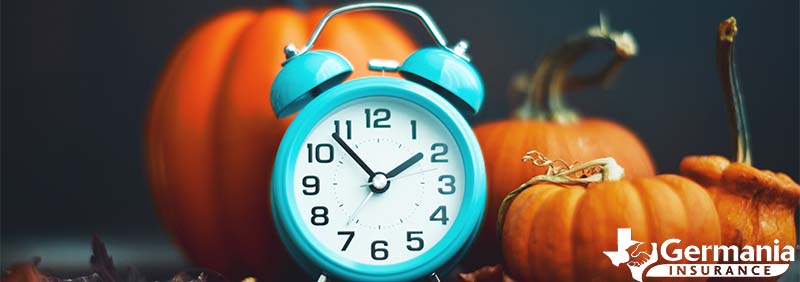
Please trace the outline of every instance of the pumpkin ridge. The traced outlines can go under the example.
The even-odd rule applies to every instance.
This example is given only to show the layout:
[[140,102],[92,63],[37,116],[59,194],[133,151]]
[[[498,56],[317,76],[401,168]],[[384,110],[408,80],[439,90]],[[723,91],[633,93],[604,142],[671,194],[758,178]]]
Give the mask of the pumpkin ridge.
[[[571,249],[571,255],[573,259],[579,257],[579,249],[576,244],[572,242],[578,242],[580,233],[579,232],[574,231],[578,229],[577,225],[579,225],[580,221],[575,219],[577,218],[577,214],[582,210],[583,205],[585,205],[589,198],[587,197],[589,185],[587,188],[587,193],[584,193],[577,202],[574,208],[573,218],[571,230],[574,230],[570,234],[571,236],[569,237],[570,241],[573,245]],[[573,282],[580,278],[581,270],[575,262],[570,269],[572,272]]]
[[711,186],[716,186],[721,184],[721,176],[723,171],[730,165],[730,161],[722,156],[712,155],[706,156],[687,156],[682,159],[679,165],[680,174],[693,180],[706,187]]
[[[672,185],[657,178],[639,178],[632,181],[642,197],[643,198],[652,199],[654,203],[661,203],[667,201],[666,197],[678,199],[679,207],[675,207],[674,211],[669,211],[670,214],[676,211],[685,211],[687,207],[686,207],[679,194]],[[649,218],[655,218],[655,221],[663,222],[662,217],[663,212],[652,207],[648,207],[648,211],[651,217]],[[652,194],[649,193],[656,189],[659,189],[659,199],[654,199]],[[659,234],[663,233],[661,229],[657,229],[653,225],[651,231],[658,231]],[[684,219],[691,215],[685,214]],[[663,238],[655,238],[657,241]],[[646,198],[644,193],[648,193]],[[684,234],[675,234],[679,236]],[[661,186],[657,188],[653,187]]]
[[[180,242],[182,237],[175,229],[181,224],[179,213],[180,209],[174,209],[172,203],[178,200],[178,196],[170,189],[172,180],[167,177],[169,169],[165,159],[168,158],[164,148],[167,146],[161,137],[160,133],[164,130],[162,126],[163,113],[160,110],[158,115],[153,114],[154,123],[158,123],[152,127],[151,144],[148,148],[153,156],[153,163],[158,165],[158,176],[153,177],[152,187],[151,190],[161,192],[153,195],[161,196],[159,200],[155,201],[159,213],[164,215],[164,219],[165,227],[170,235],[176,242]],[[153,109],[165,107],[166,100],[175,99],[170,94],[174,93],[175,83],[170,83],[165,86],[164,94],[158,99],[161,105],[153,105]],[[179,67],[178,65],[173,76],[177,76],[185,66],[183,61]],[[184,50],[184,55],[189,52],[190,46],[186,46],[188,50]]]
[[[523,199],[526,201],[516,202],[512,202],[508,209],[516,211],[527,210],[530,204],[527,200],[547,190],[541,189],[528,193],[521,193],[518,197],[518,199]],[[502,224],[503,228],[500,231],[499,237],[505,237],[505,234],[514,232],[517,226],[513,223],[517,222],[516,218],[519,216],[530,216],[530,214],[522,213],[514,213],[511,217],[504,219],[507,221],[512,223],[510,224]],[[518,244],[519,240],[513,240],[510,242],[505,243],[501,240],[499,245],[501,253],[505,256],[512,256],[517,253],[513,251],[519,249]],[[517,263],[520,259],[510,259],[505,263],[509,265]]]
[[[496,146],[501,149],[493,156],[494,159],[501,160],[500,163],[515,161],[515,156],[521,155],[512,151],[513,146],[512,146],[514,139],[508,137],[514,133],[512,132],[499,130],[498,128],[499,133],[495,135],[503,142]],[[499,165],[493,165],[491,168],[491,176],[494,177],[503,176],[507,175],[509,168]],[[508,187],[512,188],[502,191],[502,195],[505,195],[512,191],[518,184],[512,184],[511,186],[503,185],[503,188]],[[490,201],[493,203],[497,203],[497,207],[504,197],[490,197]],[[497,218],[499,210],[492,210],[488,218]],[[504,177],[498,181],[505,183],[513,181]]]
[[[485,127],[481,127],[477,128],[477,131],[484,131],[488,127],[490,133],[486,135],[490,137],[485,143],[486,147],[496,147],[503,148],[499,144],[501,143],[496,141],[502,137],[505,130],[500,126],[506,123],[505,121],[497,121],[489,124]],[[490,155],[493,157],[496,155]]]
[[[711,204],[707,210],[698,210],[708,203],[714,203],[707,191],[689,179],[673,174],[656,175],[656,179],[668,186],[676,193],[683,203],[684,207],[688,210],[694,210],[694,212],[687,212],[688,233],[686,237],[692,239],[707,236],[713,237],[714,240],[704,240],[700,243],[711,245],[721,243],[721,235],[719,232],[709,235],[707,225],[719,226],[719,218],[715,207]],[[712,222],[698,222],[698,218],[704,218]],[[691,231],[698,231],[697,235]],[[710,229],[713,231],[718,229]]]
[[[643,200],[646,198],[637,186],[639,186],[632,182],[625,180],[619,182],[625,187],[634,191],[637,196],[636,202],[640,203],[642,209],[645,213],[644,217],[650,219],[650,220],[645,221],[645,230],[643,238],[643,242],[652,241],[654,237],[655,237],[653,233],[656,232],[656,228],[653,226],[659,221],[655,220],[651,220],[656,216],[653,216],[653,211],[646,205],[645,205]],[[632,230],[635,227],[631,226]],[[638,226],[634,229],[639,229]]]
[[[176,75],[172,91],[163,106],[172,110],[164,113],[163,129],[164,151],[171,164],[165,164],[167,173],[174,174],[173,183],[168,185],[171,196],[166,199],[169,203],[168,209],[175,210],[178,220],[170,231],[178,238],[184,252],[201,264],[211,266],[224,272],[230,269],[229,256],[223,243],[225,235],[219,227],[221,220],[216,212],[213,194],[213,161],[215,157],[211,150],[213,144],[207,137],[214,136],[214,129],[210,127],[209,119],[213,114],[213,108],[210,104],[217,93],[222,73],[215,71],[217,65],[224,65],[232,50],[231,40],[226,39],[236,38],[241,31],[241,27],[253,19],[255,13],[249,10],[240,10],[224,14],[207,22],[197,33],[197,37],[186,53],[186,63],[180,72]],[[175,168],[175,172],[169,172],[170,167]],[[187,146],[186,139],[192,140]]]
[[[165,161],[164,143],[159,133],[164,130],[162,121],[164,114],[162,110],[165,106],[166,101],[172,100],[177,86],[174,81],[183,71],[185,67],[187,54],[192,50],[192,46],[199,40],[209,27],[210,23],[207,23],[203,26],[190,32],[182,41],[174,54],[170,56],[169,62],[166,70],[161,74],[149,106],[147,134],[147,148],[149,159],[148,164],[153,165],[147,170],[151,173],[151,189],[155,196],[155,204],[163,218],[164,228],[169,229],[178,222],[177,209],[172,208],[172,203],[180,199],[174,195],[172,190],[166,188],[170,186],[167,177]],[[175,237],[175,233],[169,232],[171,236]]]
[[[231,71],[237,58],[242,55],[238,52],[247,33],[257,24],[259,19],[264,13],[257,13],[254,18],[242,27],[236,36],[232,41],[234,42],[231,48],[231,53],[226,61],[221,80],[217,89],[216,101],[214,109],[210,115],[213,125],[214,134],[216,138],[212,141],[216,154],[216,159],[215,163],[223,158],[220,154],[217,148],[221,146],[220,134],[224,129],[220,126],[222,113],[221,110],[222,101],[226,101],[227,88],[229,81]],[[236,255],[229,255],[228,261],[234,265],[246,264],[246,260],[241,259],[245,256],[240,251],[239,244],[236,244],[237,240],[237,232],[226,232],[226,236],[222,237],[225,246],[232,246],[227,251]],[[218,200],[224,200],[229,189],[238,189],[238,187],[224,187],[221,182],[224,176],[218,175],[214,179],[213,191]],[[225,226],[225,230],[236,230],[235,225],[232,229],[232,220],[221,220],[220,225]],[[219,211],[223,218],[228,218],[229,209],[225,208]],[[217,165],[216,171],[221,171],[226,168]]]
[[[698,238],[689,235],[689,227],[690,217],[699,215],[693,215],[687,212],[688,208],[684,203],[680,195],[671,184],[656,177],[654,178],[642,178],[634,180],[635,185],[639,194],[648,193],[643,203],[657,204],[661,205],[665,203],[674,203],[675,207],[672,209],[667,209],[663,206],[659,207],[648,207],[649,220],[651,228],[650,240],[646,242],[661,242],[673,238],[678,238],[682,241],[676,244],[684,248],[689,245],[696,245]],[[689,262],[683,257],[678,263],[685,264]],[[672,216],[677,212],[683,212],[683,216]],[[662,227],[678,227],[671,230],[666,230]],[[654,189],[658,189],[657,195],[652,193]],[[684,278],[684,281],[692,279]]]
[[[629,278],[630,274],[625,267],[615,267],[604,257],[598,257],[602,251],[612,250],[616,248],[616,236],[617,228],[632,228],[634,240],[640,240],[647,243],[650,239],[649,232],[650,224],[646,215],[647,211],[642,203],[641,196],[629,181],[622,180],[620,181],[607,181],[589,184],[583,198],[576,207],[576,220],[573,225],[574,259],[573,270],[577,281],[591,281],[596,277],[615,277],[620,280]],[[605,203],[614,202],[627,209],[606,208]],[[591,228],[587,226],[601,226],[605,228]],[[642,211],[645,215],[637,214],[636,211]]]
[[[762,198],[762,194],[764,194],[764,190],[757,190],[753,193],[752,197],[746,198],[746,205],[745,210],[749,212],[749,220],[752,227],[752,233],[747,235],[754,240],[751,242],[744,242],[750,245],[754,243],[754,242],[758,242],[763,238],[759,238],[762,231],[762,228],[760,220],[761,218],[761,209],[758,204],[758,200]],[[722,187],[726,187],[726,185]]]
[[[644,212],[643,218],[645,218],[644,223],[645,228],[641,234],[642,242],[652,242],[656,236],[655,235],[657,229],[655,226],[656,223],[661,223],[654,219],[652,210],[643,201],[645,197],[636,185],[629,181],[625,180],[622,180],[617,182],[622,184],[625,189],[632,189],[637,197],[636,198],[635,202],[638,203],[641,208]],[[629,222],[629,224],[633,231],[634,237],[636,237],[637,230],[640,229],[638,225],[633,227]]]
[[[480,254],[481,259],[485,259],[485,256],[490,255],[494,257],[488,260],[492,263],[497,263],[494,258],[501,254],[503,249],[502,245],[496,243],[498,239],[498,235],[495,228],[497,219],[498,210],[491,207],[500,206],[494,202],[498,201],[496,191],[506,187],[500,187],[491,184],[496,183],[498,175],[493,173],[497,163],[487,160],[485,165],[487,181],[487,205],[486,212],[483,219],[480,233],[470,253]],[[480,147],[486,160],[496,159],[498,155],[489,152],[502,151],[502,148],[497,140],[503,136],[503,124],[508,121],[493,121],[485,125],[474,128],[475,136],[487,136],[487,139],[478,139]],[[495,250],[494,246],[501,251]],[[474,256],[470,255],[468,259]]]
[[791,208],[797,205],[798,200],[800,200],[800,186],[787,176],[783,177],[769,170],[760,170],[749,165],[741,163],[732,163],[722,172],[721,181],[726,190],[730,192],[743,191],[757,191],[757,195],[762,197],[753,197],[753,199],[761,202],[768,203],[774,202],[779,203]]
[[[218,133],[215,139],[215,150],[218,154],[219,174],[216,180],[215,190],[223,208],[220,212],[226,220],[222,221],[227,232],[226,241],[235,258],[229,259],[240,269],[258,269],[257,275],[268,278],[270,273],[261,272],[261,264],[266,261],[286,266],[287,261],[272,261],[269,256],[276,256],[275,252],[284,253],[278,257],[287,257],[282,245],[275,244],[279,239],[277,233],[268,227],[271,223],[271,209],[269,209],[269,189],[253,189],[251,183],[269,183],[272,169],[272,161],[254,161],[253,157],[265,160],[274,159],[277,149],[277,144],[262,144],[263,140],[279,140],[281,136],[263,136],[264,132],[260,125],[275,124],[277,120],[274,116],[266,95],[256,95],[265,97],[260,110],[246,107],[242,101],[257,89],[246,88],[252,84],[247,81],[250,76],[260,76],[264,66],[252,66],[263,59],[253,55],[251,46],[266,45],[263,41],[274,41],[273,36],[265,36],[258,32],[267,32],[270,24],[276,22],[287,23],[281,28],[287,30],[291,27],[287,18],[291,13],[295,19],[303,16],[288,7],[278,7],[263,9],[250,24],[244,27],[235,44],[232,54],[227,63],[217,99],[214,121],[214,127]],[[268,79],[269,84],[262,86],[267,94],[272,81],[280,68],[276,65],[267,67],[275,69]],[[254,147],[265,151],[254,155],[250,149]],[[284,132],[281,130],[267,131],[267,135]],[[256,140],[261,145],[253,146],[252,140]],[[236,164],[249,164],[234,169]],[[249,222],[263,222],[264,224],[253,225]],[[278,34],[293,34],[286,31]],[[253,175],[258,175],[258,180],[254,180]],[[274,53],[279,53],[280,49],[274,49]],[[238,242],[251,242],[242,245]],[[252,126],[254,122],[259,125]],[[258,168],[258,172],[252,171]]]
[[[532,191],[530,193],[533,200],[532,202],[524,201],[522,210],[529,211],[531,212],[528,216],[531,216],[530,220],[525,222],[535,221],[536,217],[541,216],[540,209],[546,202],[553,198],[554,195],[558,193],[561,188],[557,185],[546,185],[541,188],[541,192],[540,192],[530,189],[522,192]],[[523,235],[525,239],[521,241],[519,237],[517,241],[525,245],[523,246],[516,246],[519,248],[512,251],[516,252],[524,252],[521,257],[517,262],[521,266],[530,265],[529,258],[526,253],[529,248],[531,231],[529,230],[535,227],[531,225],[528,230],[518,230],[521,232],[513,235],[514,236],[518,236]],[[526,278],[533,276],[529,273],[536,270],[534,269],[522,267],[526,273],[516,274]]]
[[[554,276],[544,280],[564,280],[569,281],[575,278],[571,271],[564,271],[564,266],[570,265],[572,250],[572,244],[563,242],[562,234],[572,234],[572,226],[575,214],[575,207],[585,193],[584,188],[579,186],[550,184],[549,185],[558,186],[558,190],[545,200],[537,211],[537,215],[532,218],[529,233],[529,243],[526,257],[533,257],[532,252],[545,252],[545,256],[550,256],[553,260],[542,261],[538,263],[540,273],[547,273]],[[547,228],[547,232],[535,232],[537,227]],[[537,262],[533,261],[532,271],[536,272]],[[543,246],[537,248],[537,241],[541,241]],[[557,228],[562,230],[552,230]]]
[[[154,204],[162,218],[161,222],[163,228],[168,229],[170,225],[174,224],[178,219],[172,209],[168,208],[169,202],[165,199],[173,197],[165,188],[167,179],[165,171],[163,145],[160,139],[153,133],[161,131],[160,120],[165,96],[171,92],[168,90],[174,87],[171,83],[185,62],[185,55],[191,42],[192,34],[191,36],[183,41],[179,46],[175,53],[171,55],[167,66],[156,85],[153,97],[148,106],[147,118],[144,129],[145,133],[144,141],[145,143],[145,157],[149,179],[150,189],[154,196]],[[177,238],[171,238],[174,243]],[[176,236],[170,233],[170,237]]]

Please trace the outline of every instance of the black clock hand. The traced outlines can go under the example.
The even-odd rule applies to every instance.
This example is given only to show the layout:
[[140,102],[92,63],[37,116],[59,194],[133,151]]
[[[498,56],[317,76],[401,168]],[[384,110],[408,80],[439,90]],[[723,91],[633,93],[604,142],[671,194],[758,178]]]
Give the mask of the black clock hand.
[[419,161],[423,158],[423,154],[421,153],[417,153],[407,160],[398,166],[387,173],[386,176],[387,178],[391,178],[396,176],[404,171]]
[[332,136],[335,141],[344,149],[351,158],[355,160],[358,165],[371,177],[375,175],[375,174],[372,169],[370,169],[360,157],[344,142],[337,133],[333,133]]

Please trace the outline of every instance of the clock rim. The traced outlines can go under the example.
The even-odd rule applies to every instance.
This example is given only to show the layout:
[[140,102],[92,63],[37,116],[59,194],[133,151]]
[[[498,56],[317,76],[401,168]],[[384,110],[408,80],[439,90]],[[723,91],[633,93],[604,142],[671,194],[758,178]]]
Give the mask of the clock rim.
[[[307,271],[314,275],[322,273],[345,280],[393,281],[418,279],[454,264],[472,243],[481,223],[486,205],[486,182],[485,167],[479,144],[469,124],[458,110],[437,93],[417,83],[393,77],[367,77],[346,82],[332,88],[315,98],[299,112],[285,133],[279,148],[272,174],[270,197],[273,219],[281,240],[292,256]],[[322,246],[301,221],[302,215],[298,213],[291,188],[294,175],[294,162],[299,154],[299,147],[316,124],[333,110],[340,106],[360,98],[382,96],[399,98],[420,106],[438,118],[450,132],[461,153],[466,181],[464,187],[473,187],[465,190],[458,217],[453,221],[453,225],[436,245],[418,257],[400,263],[378,266],[352,261]]]

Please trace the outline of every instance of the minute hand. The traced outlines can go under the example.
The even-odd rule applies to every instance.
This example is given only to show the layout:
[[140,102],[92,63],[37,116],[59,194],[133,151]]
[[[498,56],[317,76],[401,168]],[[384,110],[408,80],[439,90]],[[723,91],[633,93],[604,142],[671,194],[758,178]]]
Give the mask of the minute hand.
[[421,153],[417,153],[407,160],[398,166],[387,173],[386,176],[387,178],[391,178],[396,176],[404,171],[419,161],[423,158],[423,154]]
[[335,141],[339,144],[356,163],[371,177],[375,175],[374,171],[366,165],[364,161],[343,141],[337,133],[333,133],[332,136]]

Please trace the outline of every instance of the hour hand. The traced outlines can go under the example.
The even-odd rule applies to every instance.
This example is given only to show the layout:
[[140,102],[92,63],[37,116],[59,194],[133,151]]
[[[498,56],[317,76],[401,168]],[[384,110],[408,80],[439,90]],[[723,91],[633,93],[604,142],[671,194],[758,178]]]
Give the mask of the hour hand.
[[344,142],[337,133],[333,133],[332,136],[333,138],[346,152],[367,174],[371,177],[375,175],[374,171],[366,165],[364,161]]
[[385,177],[390,178],[397,176],[398,175],[419,161],[423,158],[423,154],[421,153],[417,153],[410,158],[399,165],[387,173]]

